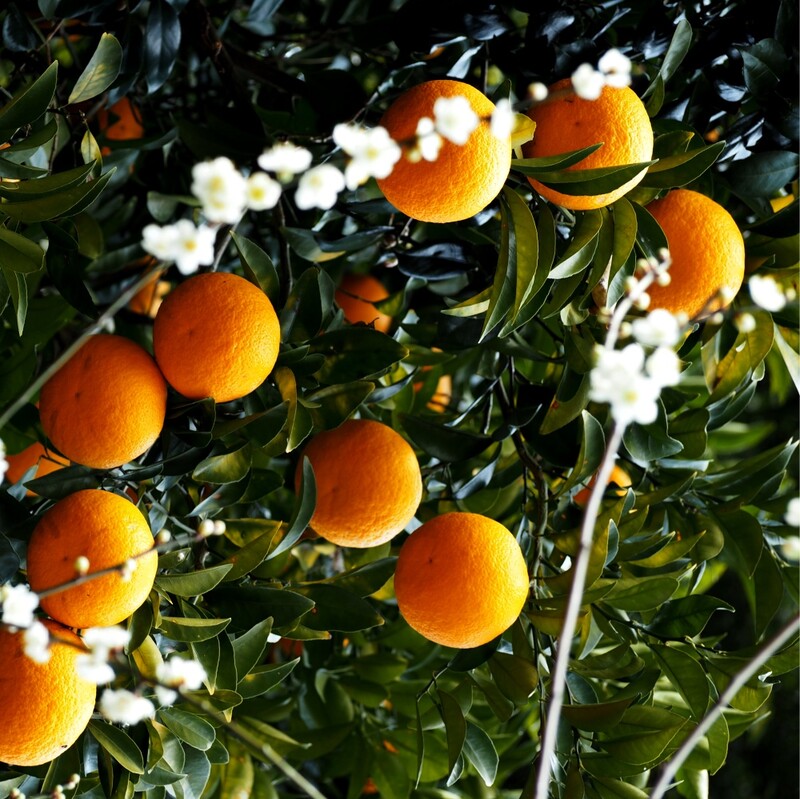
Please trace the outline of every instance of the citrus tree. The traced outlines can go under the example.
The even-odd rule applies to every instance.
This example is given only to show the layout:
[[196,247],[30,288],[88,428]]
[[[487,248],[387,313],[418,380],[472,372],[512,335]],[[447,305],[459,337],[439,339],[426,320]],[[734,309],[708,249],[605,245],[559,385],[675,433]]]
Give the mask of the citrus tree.
[[[768,10],[753,2],[424,3],[419,0],[13,0],[0,11],[0,312],[0,796],[223,799],[286,797],[504,797],[580,799],[790,795],[797,783],[781,768],[796,755],[798,540],[797,9],[790,1]],[[746,758],[759,740],[767,743],[754,766]]]

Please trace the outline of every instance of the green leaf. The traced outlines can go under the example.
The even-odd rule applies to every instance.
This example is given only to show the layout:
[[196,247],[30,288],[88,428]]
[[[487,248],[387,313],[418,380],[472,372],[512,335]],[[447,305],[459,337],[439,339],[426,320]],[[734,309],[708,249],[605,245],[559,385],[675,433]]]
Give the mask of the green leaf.
[[579,224],[566,251],[549,274],[550,279],[560,280],[581,273],[591,262],[596,250],[600,231],[603,225],[604,216],[597,209],[583,214]]
[[616,728],[614,738],[599,742],[603,749],[624,762],[638,765],[658,763],[670,743],[687,723],[687,719],[669,711],[651,706],[634,705],[628,708]]
[[263,290],[273,304],[278,300],[280,288],[280,281],[275,267],[269,255],[253,241],[232,231],[230,235],[240,256],[246,276]]
[[156,579],[156,586],[161,589],[177,596],[186,597],[195,597],[203,594],[215,588],[225,577],[232,568],[231,564],[220,564],[210,568],[183,574],[166,574],[158,575]]
[[574,486],[585,481],[597,471],[601,463],[605,448],[605,438],[602,426],[593,416],[585,411],[581,411],[582,425],[581,447],[575,464],[568,478],[560,489],[562,493],[566,493]]
[[536,177],[542,173],[546,174],[555,170],[565,169],[578,163],[603,146],[602,142],[593,145],[566,153],[550,156],[522,159],[512,159],[511,168],[516,170],[525,175]]
[[126,732],[119,728],[100,720],[91,720],[88,725],[88,730],[99,744],[123,767],[134,774],[144,774],[144,762],[141,750]]
[[658,400],[658,416],[655,421],[647,425],[636,423],[630,424],[626,429],[623,436],[623,443],[633,459],[640,461],[652,461],[670,457],[679,453],[684,449],[680,441],[670,436],[667,430],[667,419],[662,400]]
[[245,700],[259,696],[271,690],[283,681],[294,669],[300,661],[300,658],[296,658],[286,663],[274,665],[257,666],[240,679],[237,690]]
[[213,607],[232,616],[235,620],[237,627],[251,627],[268,617],[274,617],[273,628],[279,628],[296,621],[314,607],[313,601],[298,593],[283,589],[252,585],[235,585],[223,584],[210,595],[209,600]]
[[39,222],[63,216],[71,216],[84,210],[95,201],[113,175],[115,170],[113,169],[101,177],[93,181],[81,184],[72,188],[32,199],[4,203],[2,207],[5,214],[13,219],[28,223]]
[[624,165],[578,170],[557,170],[537,174],[536,179],[547,186],[567,195],[593,195],[609,193],[623,186],[627,183],[646,171],[656,161],[647,161],[638,163]]
[[68,99],[68,104],[76,104],[100,95],[110,87],[119,75],[121,69],[123,53],[121,45],[115,37],[108,33],[103,33],[92,57],[77,81]]
[[374,593],[384,586],[394,574],[397,560],[396,555],[375,560],[329,579],[331,583],[361,597],[365,597]]
[[537,669],[533,662],[517,655],[499,652],[495,652],[488,660],[488,665],[493,678],[501,692],[515,703],[520,704],[525,703],[538,687],[539,678]]
[[274,551],[269,555],[269,559],[275,558],[292,547],[308,527],[316,505],[316,485],[312,466],[308,458],[303,456],[302,467],[302,476],[299,495],[289,522],[289,528],[286,534]]
[[539,434],[546,435],[552,433],[564,427],[580,415],[586,407],[589,401],[588,397],[590,385],[589,374],[579,375],[567,368],[563,374],[554,398],[540,427]]
[[627,709],[633,701],[634,697],[589,704],[568,704],[563,707],[562,712],[565,719],[576,729],[593,732],[613,730],[622,719]]
[[377,652],[357,657],[353,665],[354,669],[359,678],[376,684],[383,685],[398,679],[408,670],[409,662],[406,658],[387,652]]
[[202,751],[209,749],[215,740],[216,732],[213,726],[203,718],[175,707],[159,709],[158,715],[163,724],[181,740],[193,747]]
[[39,245],[22,235],[3,227],[0,231],[0,259],[5,267],[12,271],[27,274],[43,269],[45,252]]
[[492,741],[484,730],[471,722],[467,722],[467,728],[463,751],[466,757],[473,765],[487,787],[493,785],[499,765],[499,757]]
[[26,125],[33,123],[46,112],[54,95],[57,81],[58,61],[54,62],[29,86],[18,93],[0,109],[0,142],[8,141],[17,130]]
[[383,624],[383,619],[369,602],[335,585],[322,583],[296,587],[297,592],[315,602],[315,610],[304,619],[304,624],[313,630],[331,630],[351,632],[374,628]]
[[504,197],[501,207],[501,238],[496,269],[488,305],[481,333],[481,340],[501,322],[509,313],[514,305],[517,280],[517,273],[516,240],[513,222],[509,220],[510,207]]
[[675,578],[663,576],[650,578],[623,578],[616,581],[613,589],[604,599],[606,603],[621,610],[637,612],[656,609],[673,596],[680,585]]
[[460,430],[423,419],[401,414],[400,419],[404,429],[408,436],[415,445],[434,457],[446,462],[456,462],[466,460],[479,454],[488,448],[493,440],[487,436],[479,435]]
[[676,24],[675,31],[660,68],[655,82],[645,91],[643,98],[648,97],[654,89],[656,81],[661,81],[662,91],[664,86],[675,73],[687,54],[691,46],[693,36],[693,32],[690,24],[685,18],[681,18]]
[[197,481],[218,485],[239,482],[247,475],[251,465],[252,453],[248,444],[233,451],[221,454],[211,455],[199,463],[195,468],[192,474],[192,478]]
[[[460,705],[456,698],[451,694],[439,688],[437,692],[440,702],[439,709],[444,723],[448,754],[448,761],[451,777],[463,750],[467,732],[467,723]],[[449,779],[447,784],[452,784]]]
[[707,712],[710,695],[709,680],[702,666],[695,658],[678,648],[674,647],[651,644],[650,648],[668,679],[681,695],[685,701],[694,719],[699,721]]
[[236,670],[240,680],[261,662],[268,644],[268,640],[272,627],[272,619],[268,618],[258,623],[241,635],[232,640]]
[[214,638],[228,626],[231,618],[221,619],[190,618],[172,617],[162,617],[161,622],[158,628],[162,633],[173,640],[192,643],[203,642]]
[[322,384],[348,383],[383,373],[407,356],[409,350],[386,334],[366,327],[347,327],[325,333],[310,342],[309,351],[313,353],[319,353],[325,356],[324,365],[315,373]]
[[643,187],[664,189],[684,186],[695,181],[715,163],[722,153],[726,145],[723,140],[712,145],[698,148],[682,153],[678,153],[662,158],[655,164],[649,168],[647,173],[640,185]]
[[734,612],[734,608],[726,602],[711,596],[704,595],[693,595],[669,601],[663,605],[650,624],[646,625],[647,629],[657,635],[677,639],[699,635],[715,612],[720,611]]

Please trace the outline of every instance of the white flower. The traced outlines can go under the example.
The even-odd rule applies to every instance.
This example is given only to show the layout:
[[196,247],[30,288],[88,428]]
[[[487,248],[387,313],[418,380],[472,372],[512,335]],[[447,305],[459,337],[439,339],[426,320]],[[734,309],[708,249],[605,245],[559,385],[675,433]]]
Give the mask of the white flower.
[[8,468],[8,463],[6,459],[6,448],[1,438],[0,441],[0,484],[3,480],[6,472]]
[[197,271],[200,265],[209,265],[213,263],[215,255],[214,251],[215,231],[207,226],[196,227],[191,221],[183,219],[174,224],[176,238],[173,259],[182,275],[188,275]]
[[83,653],[76,656],[75,661],[75,668],[77,673],[80,678],[88,682],[98,685],[106,684],[112,682],[115,676],[114,670],[104,657],[97,650],[89,653]]
[[757,322],[754,316],[749,313],[740,313],[735,317],[734,322],[739,332],[743,334],[747,334],[754,331],[757,326]]
[[268,635],[267,640],[268,643],[276,643],[280,641],[282,637],[282,636],[278,635],[274,633],[270,632]]
[[3,623],[13,627],[26,628],[32,625],[34,618],[34,610],[39,606],[39,598],[37,594],[29,590],[27,586],[20,584],[15,586],[7,585],[0,586],[0,602],[2,602],[2,615],[0,619]]
[[144,250],[162,261],[169,261],[173,260],[176,249],[176,241],[177,237],[175,228],[171,225],[162,227],[155,224],[149,224],[143,230],[143,235],[142,246]]
[[156,686],[155,691],[162,705],[172,705],[178,697],[178,692],[171,688],[185,688],[191,690],[199,689],[207,676],[204,668],[198,661],[181,658],[173,655],[168,661],[163,662],[157,667],[156,676],[158,680],[163,685]]
[[645,366],[645,370],[651,379],[661,387],[676,385],[680,381],[681,367],[680,357],[670,348],[665,346],[660,346],[648,357]]
[[196,690],[200,688],[207,677],[206,671],[198,661],[193,659],[185,659],[178,656],[173,656],[158,665],[156,672],[157,680],[166,686],[176,688],[185,688],[189,690]]
[[344,175],[347,188],[352,190],[367,181],[370,177],[381,178],[387,177],[402,154],[399,145],[390,136],[387,130],[380,126],[370,129],[342,123],[335,126],[333,136],[335,143],[350,157]]
[[634,320],[631,327],[631,331],[636,340],[645,345],[655,347],[662,346],[673,347],[681,340],[681,329],[675,316],[666,309],[655,309],[645,317]]
[[605,84],[613,87],[620,88],[630,85],[631,79],[631,60],[614,47],[605,53],[600,59],[598,63],[598,69],[604,76]]
[[624,426],[632,422],[647,424],[652,422],[656,419],[658,412],[657,402],[660,391],[660,384],[643,373],[645,354],[641,345],[635,343],[629,345],[622,350],[610,350],[599,348],[597,363],[590,376],[590,399],[599,402],[610,403],[612,416],[617,423]]
[[105,689],[100,699],[99,706],[100,713],[109,721],[131,726],[147,718],[153,719],[155,715],[155,707],[149,700],[124,689],[115,690],[111,689]]
[[787,560],[796,561],[800,561],[800,537],[796,536],[790,536],[782,541],[780,546],[782,554]]
[[471,106],[466,97],[460,95],[453,97],[439,97],[434,103],[433,109],[436,131],[442,136],[455,144],[462,145],[467,142],[471,134],[480,123],[480,119]]
[[800,497],[796,497],[791,499],[788,503],[784,518],[786,524],[791,526],[800,527]]
[[129,631],[119,626],[112,626],[110,627],[95,627],[86,629],[83,635],[83,641],[91,650],[103,650],[107,651],[123,649],[130,642],[130,635]]
[[246,205],[248,209],[255,211],[269,210],[277,205],[282,191],[281,184],[263,172],[255,172],[246,179],[245,195]]
[[275,145],[267,150],[258,157],[258,164],[262,169],[276,173],[279,179],[284,182],[290,180],[295,175],[304,172],[310,167],[312,160],[311,151],[288,142],[283,142]]
[[295,202],[298,208],[302,210],[317,208],[324,210],[330,209],[335,204],[339,192],[345,188],[345,180],[341,171],[331,164],[322,164],[307,171],[300,178],[295,195]]
[[786,304],[786,298],[782,290],[771,276],[752,275],[748,282],[748,288],[752,299],[755,304],[768,311],[775,312],[782,310]]
[[49,661],[51,654],[49,643],[50,638],[48,629],[45,625],[38,621],[34,621],[23,633],[23,650],[25,655],[32,660],[39,663],[45,663]]
[[571,80],[573,88],[578,97],[587,100],[595,100],[599,98],[605,83],[605,78],[603,74],[595,69],[588,63],[584,63],[579,66],[571,76]]
[[433,161],[437,160],[440,150],[444,142],[443,138],[436,132],[434,120],[429,117],[423,117],[419,119],[415,133],[416,137],[416,144],[409,154],[410,160],[415,161],[422,159],[429,161]]
[[491,116],[490,129],[493,135],[497,138],[504,141],[509,139],[514,128],[515,118],[515,113],[511,101],[506,98],[501,98],[497,103]]
[[546,99],[549,93],[548,87],[543,82],[532,82],[528,88],[528,92],[532,100],[536,102],[540,102]]
[[238,222],[244,212],[246,203],[246,182],[244,176],[227,157],[219,157],[212,160],[195,164],[192,170],[191,192],[201,201],[203,213],[209,221],[216,223],[234,224]]

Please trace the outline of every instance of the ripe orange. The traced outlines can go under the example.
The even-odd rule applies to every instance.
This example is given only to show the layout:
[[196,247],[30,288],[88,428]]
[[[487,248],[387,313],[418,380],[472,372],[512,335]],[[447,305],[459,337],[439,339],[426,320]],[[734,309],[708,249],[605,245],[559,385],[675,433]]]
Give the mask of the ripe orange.
[[75,666],[76,658],[84,648],[77,634],[50,620],[44,622],[51,635],[50,658],[46,663],[35,662],[24,653],[22,631],[12,632],[6,627],[0,626],[0,696],[4,697],[0,705],[0,761],[11,765],[27,767],[46,763],[61,754],[76,741],[88,724],[95,705],[96,685],[79,678]]
[[41,592],[77,578],[75,564],[77,557],[83,556],[89,559],[89,575],[107,568],[119,566],[134,558],[135,566],[127,581],[119,572],[105,574],[40,598],[41,607],[57,621],[74,628],[115,625],[130,616],[147,598],[154,582],[158,560],[151,531],[145,518],[135,505],[122,496],[98,489],[85,489],[72,494],[57,502],[41,517],[30,539],[27,556],[29,584],[34,592]]
[[730,292],[732,298],[741,286],[744,275],[745,253],[743,237],[735,221],[723,207],[705,195],[686,189],[675,189],[645,206],[662,228],[666,236],[672,261],[669,271],[671,282],[666,286],[652,285],[648,290],[651,300],[650,308],[664,308],[675,314],[683,312],[691,318],[708,315],[725,307],[731,299],[724,301],[717,295],[722,290]]
[[410,626],[429,640],[449,647],[472,648],[488,642],[505,631],[519,616],[529,592],[529,580],[525,560],[516,539],[503,525],[485,516],[473,513],[451,512],[431,519],[410,535],[400,550],[394,581],[395,591],[399,609]]
[[[630,477],[619,465],[614,464],[608,484],[616,486],[620,489],[624,489],[631,486],[632,482]],[[596,475],[593,475],[589,481],[588,485],[576,493],[574,497],[575,504],[583,508],[588,504],[592,489],[596,482]],[[627,493],[623,490],[614,492],[623,497]]]
[[41,422],[45,433],[58,450],[72,461],[94,468],[109,469],[122,465],[144,453],[157,440],[163,426],[166,410],[167,388],[163,376],[149,354],[138,344],[121,336],[101,334],[90,337],[75,354],[42,388],[39,405]]
[[[102,108],[97,112],[97,119],[100,132],[109,140],[116,141],[123,141],[134,140],[142,138],[145,132],[140,112],[128,97],[123,97],[108,109]],[[111,148],[105,146],[100,149],[104,157],[111,152]]]
[[[18,482],[28,470],[35,466],[37,466],[30,480],[42,477],[66,466],[70,463],[53,452],[48,452],[40,442],[35,442],[18,453],[5,456],[8,466],[6,477],[12,484]],[[26,494],[31,497],[35,492],[28,489]]]
[[218,402],[230,401],[247,395],[261,384],[271,372],[278,355],[280,342],[280,325],[273,306],[261,289],[244,278],[228,273],[213,272],[194,275],[169,293],[159,310],[154,323],[153,340],[156,360],[168,382],[179,392],[190,399],[213,398]]
[[[593,101],[579,98],[572,89],[570,78],[551,85],[548,99],[532,107],[527,114],[537,123],[533,140],[523,146],[524,157],[531,158],[558,155],[603,142],[603,146],[568,170],[592,169],[638,163],[650,160],[653,152],[653,133],[649,117],[643,103],[630,88],[604,87],[599,98]],[[533,178],[529,178],[530,183],[539,194],[552,202],[571,210],[588,210],[607,206],[624,195],[640,182],[646,173],[644,168],[638,175],[614,191],[597,195],[567,195],[547,187]]]
[[[511,154],[511,139],[498,139],[490,130],[489,120],[495,106],[484,94],[468,84],[450,80],[433,80],[414,86],[398,97],[385,113],[380,124],[386,128],[391,136],[403,146],[404,154],[387,177],[376,181],[387,200],[404,214],[421,221],[444,223],[466,219],[473,216],[490,204],[500,191],[509,173]],[[434,119],[434,103],[439,97],[452,98],[464,95],[481,121],[464,145],[445,140],[435,161],[420,160],[414,163],[407,154],[413,149],[419,120],[424,117]]]
[[392,317],[378,310],[373,303],[389,298],[389,293],[382,283],[371,275],[360,275],[348,273],[343,278],[335,293],[335,300],[344,313],[345,318],[350,324],[362,323],[373,326],[378,331],[388,333],[392,323]]
[[[385,543],[406,527],[416,511],[422,496],[422,477],[416,456],[410,445],[396,432],[384,424],[370,420],[347,420],[337,428],[317,434],[306,447],[303,454],[309,458],[315,474],[317,501],[310,525],[315,532],[329,541],[342,546],[365,548]],[[299,486],[302,459],[296,470],[295,483]]]

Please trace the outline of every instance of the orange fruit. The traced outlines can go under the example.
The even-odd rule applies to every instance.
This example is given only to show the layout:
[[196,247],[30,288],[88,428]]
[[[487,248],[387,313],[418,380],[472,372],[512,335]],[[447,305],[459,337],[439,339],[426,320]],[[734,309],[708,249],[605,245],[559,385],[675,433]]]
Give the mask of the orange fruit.
[[345,319],[351,324],[362,323],[370,325],[380,332],[388,333],[392,323],[392,317],[378,310],[373,303],[389,298],[389,293],[382,283],[371,275],[359,275],[350,273],[345,275],[335,293],[335,301],[344,313]]
[[92,468],[109,469],[122,465],[144,453],[157,439],[163,426],[166,411],[167,389],[163,376],[150,355],[138,344],[120,336],[103,334],[91,336],[58,372],[46,382],[41,391],[39,406],[41,423],[47,437],[62,454],[71,460]]
[[0,709],[0,761],[16,766],[28,767],[43,764],[59,756],[76,741],[86,727],[93,713],[97,686],[80,678],[76,670],[76,658],[84,648],[79,637],[61,625],[48,620],[44,622],[51,635],[50,658],[46,663],[35,662],[24,653],[23,631],[11,632],[8,627],[0,626]]
[[[564,79],[550,87],[548,98],[530,109],[527,113],[536,124],[534,139],[523,146],[523,153],[526,158],[553,156],[584,148],[601,142],[604,144],[583,160],[567,169],[571,171],[617,166],[650,161],[653,151],[653,132],[645,106],[636,94],[628,87],[618,88],[604,86],[598,100],[584,100],[574,93],[570,79]],[[572,210],[588,210],[607,206],[627,193],[642,180],[647,170],[643,169],[639,174],[614,191],[596,195],[568,195],[549,188],[533,178],[529,178],[530,183],[539,194],[552,202]]]
[[[123,141],[134,140],[142,138],[145,132],[140,112],[128,97],[123,97],[108,109],[101,108],[96,115],[100,132],[109,140],[116,141]],[[111,152],[111,148],[104,146],[101,150],[102,155],[106,156]]]
[[[43,444],[37,441],[16,454],[6,455],[8,466],[6,477],[11,483],[17,483],[25,474],[28,470],[35,466],[37,466],[30,480],[42,477],[68,465],[68,461],[51,452],[47,451]],[[31,497],[35,493],[29,489],[26,494]]]
[[[632,482],[630,477],[619,465],[614,464],[608,484],[616,486],[620,489],[624,489],[631,486]],[[574,502],[580,507],[585,507],[588,503],[592,489],[596,482],[596,475],[593,475],[589,481],[588,485],[576,493],[574,497]],[[624,496],[626,492],[617,490],[615,493],[620,496]]]
[[[500,140],[490,130],[489,120],[495,106],[483,93],[466,83],[450,80],[433,80],[415,86],[400,95],[387,110],[380,122],[394,139],[403,146],[404,154],[387,177],[376,181],[387,200],[402,213],[416,220],[441,223],[463,220],[473,216],[490,204],[501,190],[510,170],[511,148],[510,138]],[[452,98],[464,96],[481,121],[463,146],[445,139],[435,161],[409,159],[408,155],[414,149],[418,122],[423,117],[434,119],[434,104],[438,98]]]
[[32,590],[39,593],[76,579],[75,560],[83,555],[89,562],[88,575],[124,564],[133,558],[135,565],[127,580],[118,570],[40,597],[40,605],[48,614],[61,623],[74,628],[114,625],[126,619],[147,599],[154,582],[158,561],[152,534],[146,519],[134,504],[122,496],[98,489],[86,489],[74,493],[57,502],[41,517],[30,539],[27,556],[28,580]]
[[[309,458],[315,474],[317,501],[310,525],[317,534],[337,545],[362,548],[384,544],[406,527],[416,511],[422,496],[422,481],[420,469],[415,453],[403,437],[386,425],[372,420],[347,420],[337,428],[319,433],[307,445],[303,454]],[[299,486],[303,459],[297,465],[295,483]]]
[[399,609],[410,626],[426,638],[441,645],[458,648],[472,648],[488,642],[505,631],[518,617],[529,593],[529,580],[525,560],[516,538],[501,524],[478,513],[450,512],[431,519],[411,534],[401,547],[394,580],[395,591]]
[[166,297],[155,318],[153,340],[156,361],[170,385],[187,398],[196,399],[211,397],[219,403],[244,397],[259,386],[271,372],[278,356],[280,341],[280,323],[271,302],[260,288],[243,278],[229,273],[212,272],[194,275],[176,288]]
[[[648,290],[651,300],[650,309],[664,308],[675,314],[683,312],[690,318],[708,315],[724,308],[740,288],[744,277],[745,253],[743,237],[735,221],[723,207],[705,195],[686,189],[676,189],[645,206],[665,232],[672,261],[669,271],[671,281],[667,286],[652,285]],[[729,292],[731,296],[726,302],[717,295],[722,290]]]

